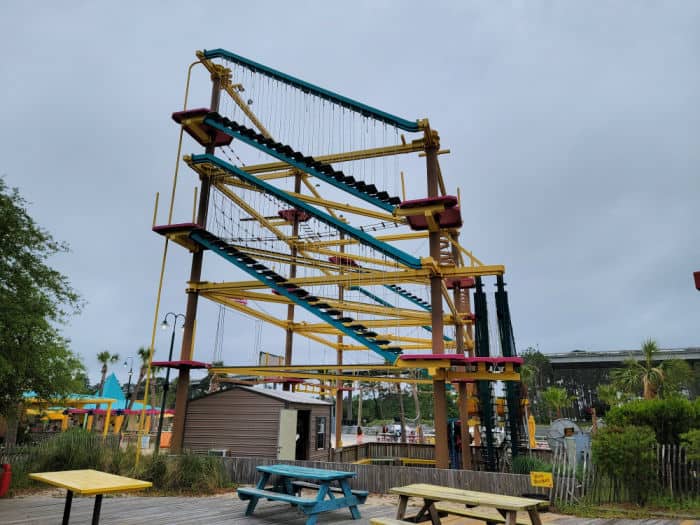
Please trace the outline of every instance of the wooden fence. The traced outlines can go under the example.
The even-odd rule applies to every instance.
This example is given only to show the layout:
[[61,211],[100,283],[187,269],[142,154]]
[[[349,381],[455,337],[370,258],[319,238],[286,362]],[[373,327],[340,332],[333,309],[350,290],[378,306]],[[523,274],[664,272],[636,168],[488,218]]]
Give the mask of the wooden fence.
[[[361,444],[330,450],[328,460],[332,462],[350,463],[369,458],[383,458],[392,457],[396,458],[435,459],[434,445],[428,444],[415,444],[395,442],[369,442]],[[474,470],[484,470],[481,447],[471,446],[474,465]],[[537,449],[528,451],[527,454],[547,462],[552,462],[552,451],[548,450]]]
[[412,467],[402,467],[362,464],[303,461],[283,461],[272,459],[263,459],[255,457],[226,457],[222,460],[233,482],[244,484],[255,484],[260,477],[255,466],[281,463],[318,468],[356,472],[357,476],[351,482],[352,487],[367,490],[373,493],[387,493],[390,488],[415,483],[429,483],[446,486],[517,496],[525,494],[538,494],[545,498],[547,497],[546,489],[535,489],[530,486],[530,476],[512,474],[474,471]]
[[351,463],[368,458],[406,457],[416,459],[434,459],[434,445],[424,444],[420,444],[373,442],[366,443],[335,449],[329,450],[329,461],[340,463]]
[[[583,500],[596,504],[618,502],[629,502],[631,498],[628,488],[623,485],[620,480],[609,477],[600,472],[593,463],[590,451],[586,451],[577,458],[567,453],[564,447],[557,447],[553,452],[553,466],[554,486],[552,498],[556,502],[573,503]],[[693,498],[700,494],[700,461],[688,461],[684,447],[677,445],[655,445],[655,460],[653,465],[655,486],[654,495],[668,496],[677,499]]]

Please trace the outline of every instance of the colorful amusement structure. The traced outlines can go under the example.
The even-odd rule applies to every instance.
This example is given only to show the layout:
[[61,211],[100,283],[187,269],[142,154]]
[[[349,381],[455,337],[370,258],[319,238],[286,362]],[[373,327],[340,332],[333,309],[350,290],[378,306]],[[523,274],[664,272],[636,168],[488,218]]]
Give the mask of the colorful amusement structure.
[[[205,151],[178,156],[201,180],[195,218],[188,223],[172,223],[172,203],[168,224],[152,227],[169,242],[181,245],[192,253],[183,339],[179,360],[157,364],[179,369],[172,447],[177,451],[182,444],[190,369],[210,365],[195,359],[194,333],[200,296],[278,327],[285,334],[284,363],[278,366],[260,365],[209,368],[217,377],[244,376],[283,382],[288,390],[299,382],[335,392],[337,411],[342,414],[343,389],[361,373],[363,381],[431,383],[434,392],[436,467],[448,467],[446,385],[451,383],[458,394],[463,468],[472,465],[468,425],[483,444],[485,465],[494,469],[495,380],[506,382],[507,438],[515,455],[523,435],[518,385],[521,360],[516,355],[501,265],[485,265],[459,242],[463,222],[460,193],[448,194],[440,169],[440,136],[427,120],[406,120],[227,51],[216,49],[197,52],[197,62],[210,74],[212,85],[208,108],[187,109],[173,113],[173,118]],[[336,352],[336,364],[299,364],[294,355],[294,340],[300,336]],[[204,254],[223,258],[245,276],[243,280],[215,282],[201,278]],[[500,356],[491,356],[484,277],[495,278]],[[347,352],[368,354],[366,363],[348,363]],[[413,254],[427,242],[428,251],[423,258]],[[340,416],[336,420],[336,445],[340,437]]]

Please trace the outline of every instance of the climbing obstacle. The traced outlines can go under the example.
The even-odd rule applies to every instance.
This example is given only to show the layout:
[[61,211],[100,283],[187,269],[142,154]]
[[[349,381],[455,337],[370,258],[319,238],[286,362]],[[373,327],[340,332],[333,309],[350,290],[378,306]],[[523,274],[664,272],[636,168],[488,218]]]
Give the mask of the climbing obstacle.
[[[458,243],[463,222],[459,197],[447,194],[438,164],[440,137],[426,119],[404,119],[225,50],[198,51],[199,62],[212,78],[212,100],[208,107],[173,112],[172,118],[204,151],[184,155],[182,160],[201,180],[200,201],[193,222],[153,225],[153,231],[194,254],[188,289],[188,313],[180,359],[171,363],[195,363],[192,351],[198,298],[202,298],[278,327],[284,336],[284,366],[213,367],[208,371],[223,380],[238,375],[286,383],[284,388],[332,388],[338,403],[356,357],[364,351],[367,362],[362,365],[369,380],[406,382],[406,370],[426,369],[434,387],[438,466],[446,462],[440,426],[445,417],[444,383],[479,385],[482,407],[488,400],[482,384],[518,382],[520,362],[511,347],[503,357],[491,357],[488,340],[474,334],[474,327],[488,322],[487,313],[472,312],[469,295],[483,277],[502,277],[505,267],[485,264]],[[219,282],[200,277],[204,254],[213,254],[230,263],[245,280]],[[330,351],[337,368],[317,364],[302,370],[295,357],[294,341],[303,337],[322,352]],[[402,163],[415,181],[427,178],[427,197],[419,185],[409,185],[411,198],[407,197]],[[431,253],[416,257],[412,243],[428,241]],[[463,405],[475,394],[459,387]],[[191,367],[179,366],[183,385]],[[417,155],[426,156],[426,166],[416,168]],[[186,400],[178,389],[178,409],[183,410]],[[176,419],[175,449],[179,438]],[[490,415],[481,419],[489,426]]]

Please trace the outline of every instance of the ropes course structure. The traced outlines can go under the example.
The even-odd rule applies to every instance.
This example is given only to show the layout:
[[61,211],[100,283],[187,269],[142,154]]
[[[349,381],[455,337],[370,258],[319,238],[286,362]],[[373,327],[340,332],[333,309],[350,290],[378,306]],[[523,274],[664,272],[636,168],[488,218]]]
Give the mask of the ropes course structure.
[[[180,362],[194,362],[194,331],[199,297],[277,327],[285,334],[283,366],[214,366],[208,371],[220,380],[233,377],[281,378],[287,388],[336,393],[336,407],[341,407],[343,391],[361,372],[363,381],[432,383],[433,387],[437,467],[448,467],[446,383],[453,383],[459,394],[464,466],[471,462],[467,421],[480,418],[488,448],[493,448],[493,382],[507,381],[510,440],[518,444],[519,399],[518,389],[520,358],[516,357],[503,278],[504,266],[485,264],[459,243],[462,221],[460,195],[448,194],[439,165],[440,137],[426,119],[408,120],[356,101],[222,49],[197,52],[197,62],[211,75],[212,91],[210,106],[174,112],[173,118],[205,151],[182,156],[183,163],[198,175],[201,182],[196,218],[192,222],[155,225],[152,230],[192,252],[192,268],[188,282],[187,309]],[[496,277],[501,356],[491,357],[483,279]],[[294,341],[301,337],[335,353],[336,364],[301,365],[295,360]],[[180,366],[172,449],[182,447],[190,367]],[[220,282],[201,279],[203,255],[225,259],[245,278]],[[415,255],[415,247],[422,243],[430,248],[422,257]],[[225,360],[218,338],[214,356]],[[336,437],[340,438],[340,417],[336,417]],[[473,289],[475,310],[470,309]],[[490,451],[487,464],[494,467]]]

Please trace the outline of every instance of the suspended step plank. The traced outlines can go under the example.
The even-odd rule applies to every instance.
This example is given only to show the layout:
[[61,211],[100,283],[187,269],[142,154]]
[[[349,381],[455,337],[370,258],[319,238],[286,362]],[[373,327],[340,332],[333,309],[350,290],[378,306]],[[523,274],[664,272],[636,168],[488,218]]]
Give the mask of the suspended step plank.
[[236,167],[213,155],[207,154],[186,156],[185,160],[192,169],[203,176],[208,176],[217,168],[251,185],[256,187],[295,208],[307,212],[316,219],[342,232],[363,244],[372,248],[392,259],[411,268],[420,269],[422,264],[420,259],[382,241],[308,204],[267,182]]
[[321,162],[294,149],[290,146],[275,141],[254,130],[222,116],[214,111],[206,116],[204,123],[220,132],[225,133],[269,155],[325,182],[343,191],[389,212],[393,211],[395,206],[401,202],[400,198],[390,195],[385,191],[377,192],[374,185],[368,185],[363,182],[334,169],[331,164]]
[[[379,355],[387,362],[393,363],[402,351],[400,347],[382,348],[391,342],[388,340],[378,340],[368,336],[365,332],[352,329],[345,325],[354,325],[357,321],[349,317],[342,317],[342,311],[319,307],[319,298],[312,295],[307,291],[288,282],[281,276],[234,246],[201,227],[191,224],[189,228],[189,237],[195,242],[232,263],[237,267],[261,282],[280,295],[285,297],[321,319],[346,335],[354,339]],[[159,227],[159,233],[166,235],[167,227]],[[178,225],[180,230],[184,230],[184,225]]]

